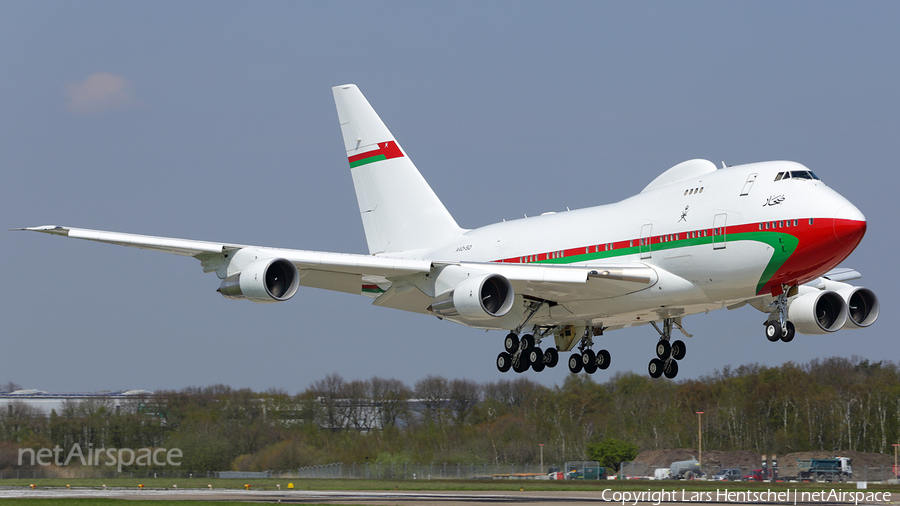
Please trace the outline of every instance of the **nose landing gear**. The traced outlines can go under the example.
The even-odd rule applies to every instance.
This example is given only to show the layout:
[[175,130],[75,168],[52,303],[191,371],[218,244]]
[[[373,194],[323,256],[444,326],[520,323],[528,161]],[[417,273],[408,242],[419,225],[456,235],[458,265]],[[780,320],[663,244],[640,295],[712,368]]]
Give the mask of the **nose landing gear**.
[[780,340],[784,342],[791,342],[795,335],[795,328],[793,323],[787,320],[787,298],[790,288],[788,286],[775,300],[771,305],[774,309],[769,318],[764,324],[766,337],[771,342],[776,342]]

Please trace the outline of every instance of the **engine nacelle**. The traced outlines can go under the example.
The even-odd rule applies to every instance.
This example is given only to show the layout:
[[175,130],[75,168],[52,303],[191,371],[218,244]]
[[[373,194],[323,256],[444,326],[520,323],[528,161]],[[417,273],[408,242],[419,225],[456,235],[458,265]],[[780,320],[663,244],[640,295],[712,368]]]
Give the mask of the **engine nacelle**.
[[505,316],[512,307],[514,300],[513,287],[507,278],[498,274],[484,273],[468,277],[453,288],[435,297],[430,308],[435,315],[452,320],[461,320],[474,323],[486,321]]
[[796,331],[806,335],[831,333],[841,329],[847,320],[848,316],[848,307],[842,296],[834,291],[816,289],[798,296],[788,303],[788,320],[793,323]]
[[845,301],[848,308],[848,316],[843,328],[864,328],[870,326],[878,317],[880,309],[880,305],[878,299],[872,291],[868,289],[860,287],[848,287],[837,291]]
[[255,261],[239,272],[225,278],[217,291],[227,298],[238,300],[243,299],[262,303],[287,301],[297,292],[299,285],[299,274],[297,268],[288,260],[281,258],[268,258]]

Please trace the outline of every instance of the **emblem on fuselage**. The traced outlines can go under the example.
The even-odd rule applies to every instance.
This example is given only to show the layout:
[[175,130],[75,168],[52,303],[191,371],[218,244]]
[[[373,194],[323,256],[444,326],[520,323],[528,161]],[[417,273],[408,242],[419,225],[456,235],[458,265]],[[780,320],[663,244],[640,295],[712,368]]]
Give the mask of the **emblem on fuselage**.
[[767,200],[763,205],[763,207],[768,206],[774,206],[782,203],[785,199],[784,194],[774,196],[770,196]]
[[678,222],[685,221],[686,223],[686,218],[689,210],[689,206],[686,206],[684,210],[681,214],[681,216]]

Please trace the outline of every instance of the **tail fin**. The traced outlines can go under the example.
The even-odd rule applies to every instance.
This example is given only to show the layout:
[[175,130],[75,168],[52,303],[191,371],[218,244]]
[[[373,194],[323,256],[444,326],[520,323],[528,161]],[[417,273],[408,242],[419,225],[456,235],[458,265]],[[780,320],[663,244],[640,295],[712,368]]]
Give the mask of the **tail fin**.
[[334,87],[333,92],[370,254],[396,252],[426,248],[452,240],[463,232],[357,87],[353,84]]

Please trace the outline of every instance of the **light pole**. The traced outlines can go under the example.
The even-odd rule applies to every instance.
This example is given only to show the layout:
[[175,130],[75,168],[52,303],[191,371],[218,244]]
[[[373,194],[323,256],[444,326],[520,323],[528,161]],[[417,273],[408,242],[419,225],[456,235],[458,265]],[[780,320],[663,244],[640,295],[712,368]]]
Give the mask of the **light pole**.
[[900,443],[896,443],[898,444],[892,444],[895,450],[895,462],[893,470],[896,479],[900,478],[900,468],[898,468],[898,447],[900,447]]
[[540,474],[543,474],[543,450],[544,444],[539,444],[540,450]]
[[701,421],[701,417],[704,412],[700,411],[695,412],[698,416],[698,446],[699,450],[698,465],[702,466],[702,436]]

